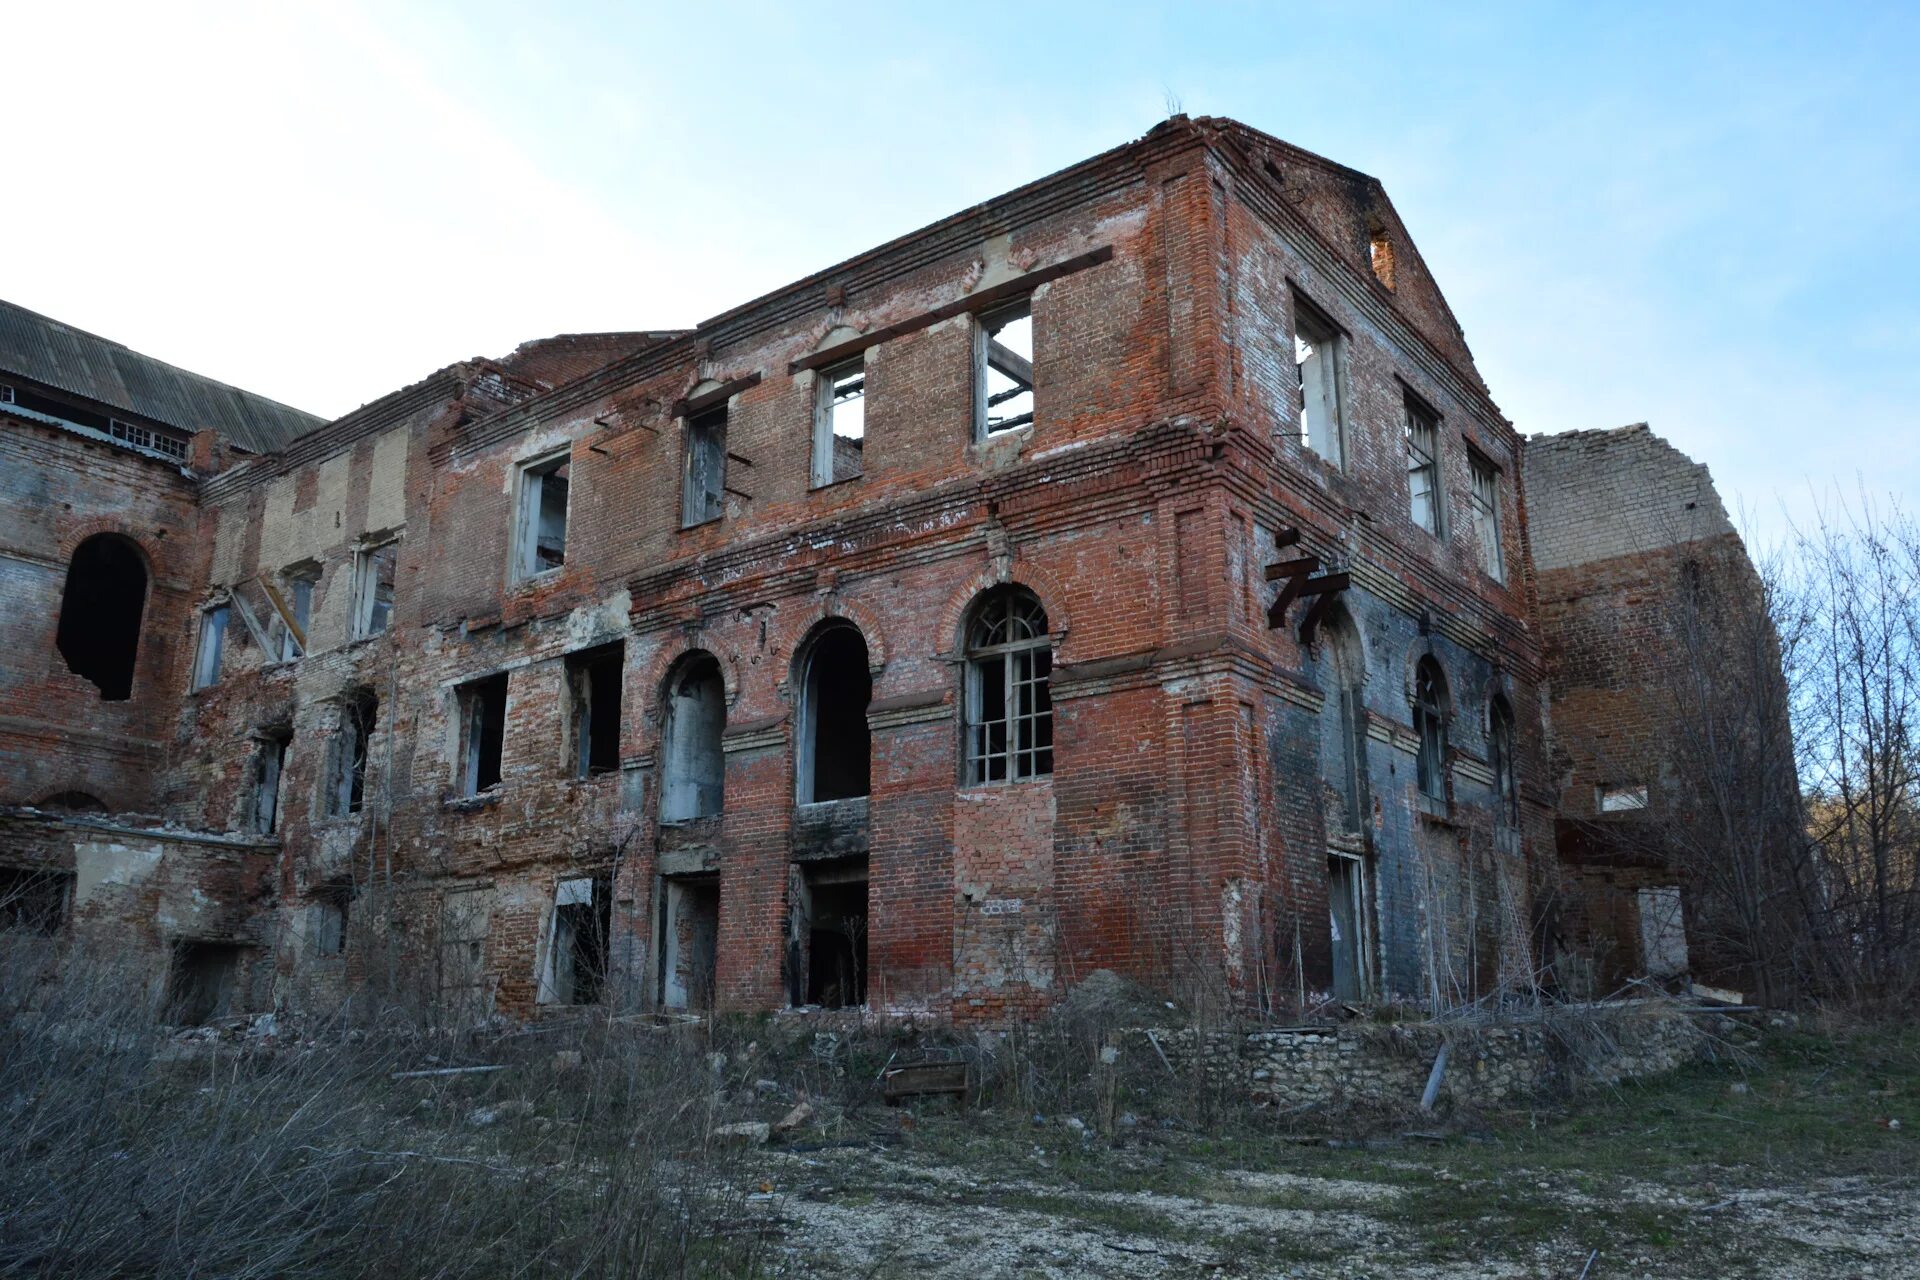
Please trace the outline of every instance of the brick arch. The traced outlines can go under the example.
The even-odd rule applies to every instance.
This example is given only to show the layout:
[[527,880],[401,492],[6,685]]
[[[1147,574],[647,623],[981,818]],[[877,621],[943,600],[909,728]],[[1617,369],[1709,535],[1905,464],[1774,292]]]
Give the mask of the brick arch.
[[737,656],[711,643],[703,633],[695,633],[678,646],[663,646],[636,674],[639,688],[646,692],[642,712],[648,723],[657,728],[662,722],[666,681],[674,668],[695,653],[704,653],[714,658],[720,670],[726,704],[729,710],[738,704],[741,694]]
[[1045,611],[1056,657],[1061,663],[1070,660],[1064,647],[1070,632],[1070,620],[1064,603],[1066,596],[1063,586],[1050,572],[1031,562],[1012,565],[1004,571],[1000,566],[989,567],[974,575],[951,594],[942,610],[936,634],[945,638],[947,657],[957,657],[964,648],[964,626],[975,603],[982,594],[996,587],[1009,585],[1022,587],[1033,592]]
[[70,565],[73,555],[80,545],[94,536],[105,534],[121,537],[136,549],[149,578],[149,588],[158,576],[159,551],[156,539],[151,539],[129,529],[120,521],[111,517],[94,517],[78,523],[71,527],[60,542],[59,559],[63,565]]
[[1409,707],[1414,699],[1417,686],[1417,673],[1420,663],[1430,658],[1442,675],[1442,713],[1450,723],[1456,719],[1460,702],[1459,681],[1428,639],[1423,637],[1409,646],[1402,658],[1402,678],[1403,700]]
[[830,596],[815,599],[803,608],[788,614],[777,614],[777,651],[786,657],[785,671],[779,680],[783,690],[792,682],[793,663],[821,624],[835,620],[851,624],[860,632],[868,650],[869,673],[877,679],[886,665],[890,652],[879,617],[861,601]]
[[1482,733],[1490,732],[1492,709],[1497,700],[1504,700],[1517,729],[1519,719],[1518,704],[1511,677],[1507,672],[1496,667],[1478,687],[1478,718]]

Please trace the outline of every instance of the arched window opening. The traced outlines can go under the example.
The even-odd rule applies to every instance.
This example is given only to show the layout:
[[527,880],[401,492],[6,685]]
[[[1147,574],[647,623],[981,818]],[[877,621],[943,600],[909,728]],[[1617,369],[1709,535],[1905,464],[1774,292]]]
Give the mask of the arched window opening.
[[37,802],[34,807],[45,810],[85,813],[104,813],[109,810],[104,801],[89,793],[78,790],[63,790],[49,795]]
[[725,772],[722,739],[726,719],[725,688],[717,659],[704,652],[687,656],[668,677],[661,811],[662,822],[684,822],[719,815],[722,810]]
[[857,627],[838,623],[822,630],[806,651],[796,759],[798,802],[803,804],[863,797],[869,794],[871,745],[866,713],[872,690],[867,645]]
[[102,700],[121,701],[130,698],[148,582],[146,569],[138,550],[126,537],[101,533],[84,540],[73,553],[65,583],[57,631],[57,647],[69,670],[97,685]]
[[967,631],[966,656],[967,685],[966,728],[967,777],[970,784],[1004,782],[1051,775],[1053,760],[1053,726],[1049,683],[1052,648],[1045,611],[1033,593],[1018,587],[1001,587],[987,594],[977,605]]
[[1413,710],[1414,729],[1418,740],[1417,779],[1420,792],[1429,799],[1444,805],[1447,799],[1446,776],[1446,757],[1445,678],[1437,662],[1430,656],[1421,659],[1416,670]]
[[1504,697],[1496,696],[1489,707],[1489,765],[1494,777],[1494,807],[1497,820],[1512,825],[1518,821],[1518,797],[1514,745],[1514,720],[1512,710]]

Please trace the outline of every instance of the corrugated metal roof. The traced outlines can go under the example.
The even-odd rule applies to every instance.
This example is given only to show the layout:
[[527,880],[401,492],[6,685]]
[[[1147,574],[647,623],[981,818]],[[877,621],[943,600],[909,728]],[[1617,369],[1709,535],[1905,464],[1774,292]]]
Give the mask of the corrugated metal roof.
[[326,419],[194,373],[0,299],[0,371],[191,432],[211,427],[233,445],[257,453],[271,452],[325,423]]

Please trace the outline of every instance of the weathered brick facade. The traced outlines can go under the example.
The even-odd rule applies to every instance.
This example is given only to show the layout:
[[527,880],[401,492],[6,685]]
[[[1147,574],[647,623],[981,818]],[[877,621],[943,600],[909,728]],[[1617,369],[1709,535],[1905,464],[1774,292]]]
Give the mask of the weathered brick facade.
[[[447,1007],[525,1015],[595,986],[568,966],[591,952],[611,1000],[773,1010],[823,991],[881,1012],[989,1022],[1035,1014],[1096,968],[1277,1010],[1342,994],[1467,998],[1532,969],[1531,902],[1553,871],[1554,794],[1519,438],[1488,397],[1455,321],[1378,182],[1228,121],[1176,118],[1140,139],[682,331],[561,338],[447,369],[259,456],[230,455],[209,431],[184,469],[5,414],[1,571],[11,574],[0,800],[19,806],[82,790],[135,828],[162,822],[272,852],[261,864],[244,930],[273,961],[273,1000],[325,1002],[377,979]],[[125,533],[155,566],[131,701],[90,700],[54,650],[63,569],[87,530]],[[1041,671],[1051,703],[1049,766],[976,783],[967,746],[996,705],[969,639],[1007,586],[1044,611]],[[871,680],[867,794],[803,803],[822,707],[808,702],[821,635],[856,627]],[[991,369],[984,320],[1023,301],[1031,311],[1031,421],[982,434]],[[854,362],[865,387],[858,477],[812,485],[821,372]],[[619,644],[619,732],[603,767],[585,765],[578,653]],[[725,409],[720,518],[682,527],[693,419]],[[1409,513],[1408,404],[1438,417],[1436,533]],[[1304,445],[1296,333],[1313,329],[1336,418],[1338,445]],[[269,631],[297,579],[312,582],[304,656],[266,652],[241,612]],[[1319,586],[1270,627],[1267,564],[1312,556]],[[531,558],[545,474],[565,474],[564,556]],[[194,680],[198,608],[230,609],[218,678]],[[1446,730],[1424,795],[1415,701],[1426,671]],[[365,583],[392,542],[391,618],[370,629]],[[725,725],[716,744],[699,739],[706,676],[714,668]],[[285,743],[272,835],[260,831],[256,795]],[[505,673],[505,705],[490,722],[474,682]],[[1475,466],[1495,514],[1477,535]],[[153,926],[162,942],[198,937],[191,923]]]

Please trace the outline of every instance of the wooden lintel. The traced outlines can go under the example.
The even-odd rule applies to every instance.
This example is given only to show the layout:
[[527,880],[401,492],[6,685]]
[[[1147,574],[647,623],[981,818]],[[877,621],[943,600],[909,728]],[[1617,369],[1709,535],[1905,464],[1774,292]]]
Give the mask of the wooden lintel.
[[1318,570],[1320,562],[1317,556],[1308,555],[1294,559],[1270,564],[1265,567],[1265,580],[1269,582],[1310,574]]
[[761,379],[760,373],[756,372],[745,377],[733,380],[700,395],[676,401],[672,407],[672,417],[688,417],[696,415],[708,409],[723,405],[733,396],[756,387]]

